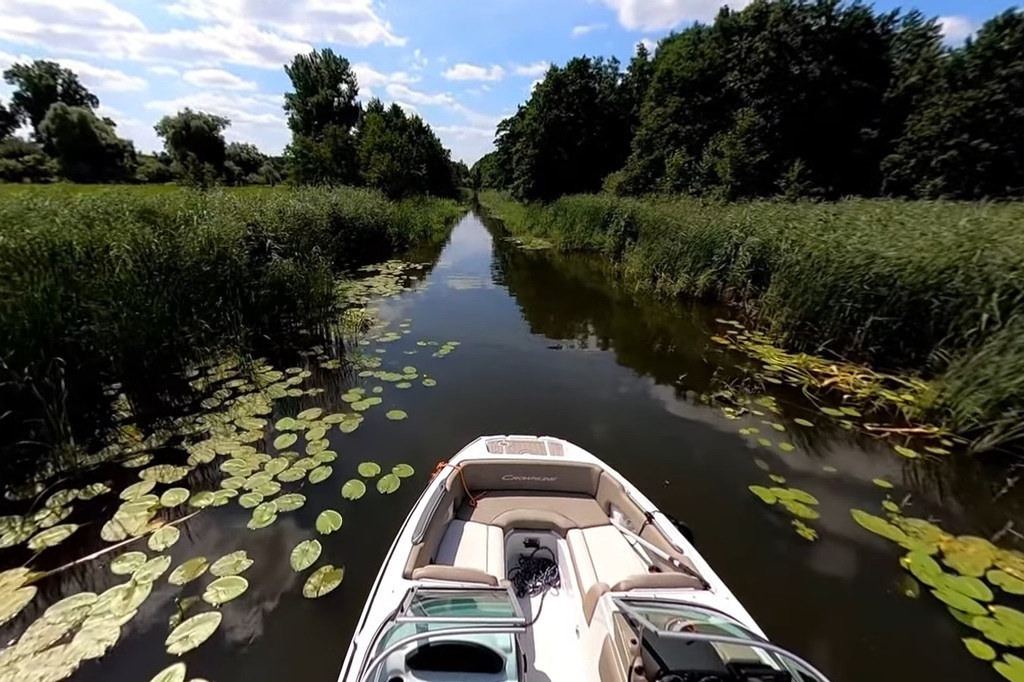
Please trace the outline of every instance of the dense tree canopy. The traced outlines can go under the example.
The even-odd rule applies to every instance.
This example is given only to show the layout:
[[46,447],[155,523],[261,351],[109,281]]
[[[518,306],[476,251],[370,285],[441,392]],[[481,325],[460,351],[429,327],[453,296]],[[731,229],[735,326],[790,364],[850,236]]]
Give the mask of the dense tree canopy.
[[118,138],[113,127],[106,121],[100,118],[90,109],[83,107],[73,107],[58,101],[51,106],[47,114],[39,126],[38,135],[45,151],[56,160],[61,175],[70,181],[84,183],[121,182],[129,178],[134,171],[136,156],[133,144],[125,139]]
[[54,62],[42,60],[37,60],[29,64],[15,63],[3,73],[4,80],[15,88],[11,96],[10,110],[19,122],[30,125],[37,137],[40,125],[47,114],[51,106],[59,102],[72,107],[95,109],[99,104],[98,98],[82,85],[75,73]]
[[1024,33],[1024,15],[1013,10],[993,18],[960,48],[945,47],[937,21],[916,12],[877,13],[869,6],[829,0],[756,0],[740,12],[723,8],[710,25],[698,24],[662,39],[652,60],[641,45],[625,72],[613,61],[582,57],[551,69],[523,106],[498,126],[495,153],[474,166],[473,181],[479,186],[503,186],[522,199],[548,200],[567,193],[593,191],[601,186],[620,193],[670,192],[733,198],[780,195],[833,198],[847,195],[976,198],[1024,195]]
[[260,184],[257,177],[267,158],[255,145],[248,143],[231,142],[226,146],[225,155],[225,179],[231,184],[239,185],[246,184]]
[[173,116],[165,116],[155,126],[156,133],[164,140],[165,149],[173,160],[177,172],[187,181],[197,185],[204,186],[214,183],[224,172],[226,157],[226,146],[222,131],[231,123],[227,118],[193,110],[187,108]]

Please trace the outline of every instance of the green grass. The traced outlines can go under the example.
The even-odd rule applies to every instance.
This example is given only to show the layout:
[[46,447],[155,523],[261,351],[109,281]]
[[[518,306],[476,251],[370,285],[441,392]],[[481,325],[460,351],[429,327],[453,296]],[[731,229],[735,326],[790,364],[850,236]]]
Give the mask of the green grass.
[[609,258],[628,282],[665,295],[718,299],[742,305],[753,319],[770,330],[789,348],[850,359],[886,369],[920,372],[936,378],[940,393],[939,418],[959,431],[982,435],[986,446],[1022,437],[1024,427],[1024,205],[968,203],[855,200],[827,204],[763,202],[726,204],[679,198],[622,199],[604,195],[565,197],[546,206],[516,204],[506,194],[483,193],[479,201],[514,233],[527,233],[550,240],[560,250],[597,252]]
[[92,437],[110,415],[102,389],[119,381],[130,396],[152,396],[156,385],[194,361],[250,350],[269,338],[277,339],[324,326],[336,317],[335,285],[339,276],[356,266],[383,259],[414,245],[443,238],[462,210],[456,202],[423,199],[393,204],[376,192],[352,189],[294,191],[287,188],[245,188],[200,193],[168,186],[88,187],[59,185],[34,187],[8,186],[0,189],[0,399],[6,413],[0,420],[1,467],[37,455],[40,450]]

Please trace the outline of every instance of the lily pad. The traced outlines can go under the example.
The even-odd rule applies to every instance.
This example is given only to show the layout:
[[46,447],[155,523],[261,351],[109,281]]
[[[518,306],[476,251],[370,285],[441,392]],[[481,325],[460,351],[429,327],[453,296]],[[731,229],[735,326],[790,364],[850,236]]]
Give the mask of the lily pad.
[[389,473],[378,479],[376,485],[378,491],[382,494],[392,494],[400,487],[401,481],[399,477],[393,473]]
[[0,592],[0,626],[1,626],[19,614],[24,608],[34,597],[37,591],[37,587],[33,586],[26,586],[7,592]]
[[337,452],[330,450],[324,450],[314,454],[312,457],[317,463],[326,464],[335,461],[338,457]]
[[248,589],[249,583],[244,577],[236,575],[231,575],[218,578],[208,585],[202,597],[204,601],[214,606],[219,606],[235,599],[245,592]]
[[279,431],[292,431],[297,429],[297,424],[295,419],[290,417],[286,417],[279,420],[275,425],[275,429]]
[[153,677],[149,682],[184,682],[186,675],[186,665],[182,662],[178,662],[166,668]]
[[254,492],[247,492],[239,496],[239,505],[247,509],[253,509],[263,502],[264,498],[261,494]]
[[332,565],[325,565],[313,573],[304,584],[302,592],[304,597],[312,599],[321,597],[331,592],[338,587],[342,581],[344,576],[344,568],[337,568]]
[[253,565],[253,560],[249,558],[245,550],[238,550],[222,557],[215,562],[210,568],[210,573],[217,577],[223,577],[237,575],[243,572]]
[[882,518],[868,513],[858,509],[852,509],[851,515],[856,523],[857,523],[867,530],[899,544],[903,544],[909,540],[906,534],[901,529]]
[[765,487],[756,485],[748,486],[749,490],[767,504],[772,505],[777,502],[777,498],[771,490]]
[[139,584],[152,583],[162,576],[170,566],[171,562],[171,557],[167,556],[159,556],[151,559],[136,570],[132,575],[132,580]]
[[1019,595],[1024,595],[1024,581],[1001,569],[991,569],[986,574],[986,578],[988,582],[997,587],[1010,594]]
[[301,412],[297,415],[297,419],[300,420],[310,421],[318,419],[323,413],[323,409],[316,407],[310,408]]
[[190,618],[182,623],[170,633],[165,642],[168,654],[181,655],[196,648],[210,638],[220,625],[223,617],[221,613],[216,611],[199,614]]
[[826,415],[840,418],[845,416],[841,410],[829,407],[819,407],[820,411]]
[[252,530],[262,529],[274,523],[277,519],[277,505],[273,502],[264,502],[254,509],[250,520],[247,524],[247,527]]
[[191,494],[188,489],[181,487],[175,487],[167,490],[160,496],[160,505],[166,508],[172,508],[182,504],[188,500]]
[[437,381],[431,378],[427,378],[422,381],[422,386],[427,387],[434,387],[437,385]]
[[298,439],[297,435],[293,433],[285,433],[278,436],[274,441],[273,446],[278,450],[284,450],[290,447],[296,443]]
[[313,484],[318,484],[328,479],[332,475],[333,471],[332,467],[328,466],[321,466],[314,469],[309,472],[309,481]]
[[933,589],[932,593],[937,599],[958,610],[973,615],[985,615],[986,611],[984,607],[976,601],[967,596],[951,590],[943,589]]
[[901,564],[916,578],[922,583],[931,587],[938,587],[945,573],[941,567],[931,556],[919,550],[909,552],[901,561]]
[[772,447],[772,442],[769,438],[760,437],[756,440],[761,446],[766,447]]
[[292,493],[283,495],[275,500],[277,513],[294,511],[304,506],[306,499],[304,495],[296,493]]
[[156,482],[151,480],[144,480],[128,486],[119,493],[120,500],[130,501],[147,494],[156,486]]
[[285,457],[277,457],[267,462],[264,466],[264,472],[272,476],[276,476],[288,469],[291,465],[291,461]]
[[201,509],[208,507],[213,504],[216,500],[213,493],[209,491],[203,491],[194,494],[190,499],[189,504],[190,506]]
[[407,418],[407,413],[401,410],[389,410],[385,416],[390,420],[395,421],[399,421],[403,420]]
[[149,549],[155,552],[163,552],[175,544],[180,537],[180,531],[177,527],[168,525],[160,528],[151,534],[147,542]]
[[133,573],[147,561],[147,555],[140,551],[131,551],[120,555],[113,560],[110,566],[111,572],[117,575],[127,575]]
[[413,467],[404,463],[396,465],[392,468],[392,473],[401,478],[407,478],[414,475],[415,471]]
[[815,425],[810,421],[803,418],[796,418],[792,420],[795,424],[806,427],[812,427]]
[[957,592],[980,602],[991,602],[994,598],[992,591],[986,584],[976,577],[944,575],[942,578],[938,588]]
[[976,638],[964,638],[962,641],[970,653],[977,658],[986,661],[993,661],[996,657],[996,652],[990,645]]
[[381,474],[381,467],[376,463],[371,461],[369,462],[364,462],[358,465],[357,470],[360,475],[366,478],[371,478]]
[[356,479],[351,479],[344,484],[342,488],[342,497],[351,500],[356,500],[362,497],[366,491],[366,486],[363,481]]
[[76,524],[65,524],[51,527],[41,531],[28,540],[28,548],[37,552],[47,548],[56,546],[72,535],[80,526]]
[[884,479],[876,478],[872,482],[877,486],[884,489],[891,489],[894,487],[892,483]]
[[994,562],[999,550],[990,542],[983,538],[968,536],[960,536],[942,545],[943,563],[964,576],[979,577],[985,574]]
[[894,446],[894,451],[904,457],[911,459],[915,459],[920,457],[920,454],[912,449],[902,446]]
[[182,586],[187,584],[197,579],[207,571],[209,564],[205,557],[200,556],[189,559],[174,569],[168,579],[168,582],[173,585]]
[[290,557],[290,562],[294,571],[299,572],[303,571],[313,565],[321,555],[322,551],[322,546],[318,540],[314,539],[301,542],[292,550]]
[[333,510],[325,510],[318,516],[315,524],[317,529],[320,534],[327,535],[337,531],[341,528],[343,521],[341,514]]

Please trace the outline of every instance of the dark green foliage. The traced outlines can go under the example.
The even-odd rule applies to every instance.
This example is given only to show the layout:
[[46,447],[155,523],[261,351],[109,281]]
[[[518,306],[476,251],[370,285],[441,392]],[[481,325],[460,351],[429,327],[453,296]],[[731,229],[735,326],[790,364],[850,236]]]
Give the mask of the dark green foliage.
[[155,127],[156,132],[164,141],[165,149],[173,160],[176,172],[184,181],[197,186],[207,186],[213,184],[223,175],[226,158],[226,147],[222,131],[231,123],[226,118],[202,112],[196,112],[187,108],[173,116],[164,116]]
[[376,98],[367,103],[356,138],[357,155],[363,182],[369,187],[379,189],[392,199],[423,194],[448,197],[454,196],[456,191],[455,170],[450,160],[449,153],[419,116],[408,116],[396,103],[387,108]]
[[61,101],[53,104],[38,128],[38,137],[47,153],[56,159],[61,176],[73,182],[88,183],[121,182],[133,176],[136,161],[135,149],[131,142],[117,137],[114,128],[88,108],[68,106]]
[[254,184],[261,184],[261,180],[258,176],[267,159],[254,144],[232,142],[226,146],[225,177],[226,182],[233,185]]
[[960,430],[984,432],[987,445],[1024,436],[1024,354],[1020,341],[1024,328],[1020,307],[1024,297],[1024,207],[1014,204],[850,200],[837,203],[746,202],[729,204],[696,199],[623,199],[605,195],[565,197],[546,206],[523,206],[495,193],[483,193],[480,202],[512,231],[546,238],[561,250],[599,252],[636,286],[671,296],[692,296],[738,302],[790,348],[873,363],[883,368],[923,370],[937,376],[939,395],[932,415]]
[[294,91],[285,94],[285,110],[288,114],[288,124],[293,134],[293,140],[287,152],[291,165],[293,180],[299,184],[343,184],[355,182],[358,174],[355,158],[356,148],[350,134],[360,117],[357,79],[348,61],[328,48],[297,56],[284,69],[291,80]]
[[18,117],[6,106],[0,101],[0,140],[3,140],[12,135],[19,125]]
[[49,182],[55,180],[57,173],[57,164],[45,153],[40,145],[26,141],[16,137],[9,137],[0,142],[0,181],[16,183],[29,182]]
[[142,154],[137,156],[138,164],[135,175],[135,181],[144,184],[151,183],[155,184],[172,182],[175,178],[170,157],[165,153],[152,155]]
[[47,446],[72,440],[85,445],[109,419],[109,399],[102,390],[119,381],[131,401],[151,399],[190,363],[216,358],[221,353],[246,353],[267,339],[302,339],[299,329],[313,330],[337,320],[335,289],[338,276],[347,269],[386,258],[399,250],[444,234],[461,210],[454,202],[430,200],[398,205],[369,190],[223,190],[199,193],[175,188],[97,188],[84,191],[78,186],[8,188],[0,204],[0,371],[0,399],[5,411],[0,445],[8,447],[0,471],[20,455],[36,463]]
[[623,80],[617,61],[598,58],[574,58],[563,67],[552,67],[541,83],[536,86],[528,102],[512,117],[498,125],[498,162],[503,168],[502,186],[510,187],[518,198],[548,200],[567,193],[594,191],[600,188],[604,177],[621,166],[629,150],[633,105],[630,99],[642,78]]
[[503,189],[507,186],[502,184],[501,170],[498,161],[498,152],[494,151],[484,155],[470,168],[469,177],[470,186],[475,190],[490,189]]
[[4,80],[15,88],[11,96],[10,110],[17,118],[19,122],[29,124],[38,137],[39,127],[52,105],[59,102],[72,107],[82,107],[94,110],[99,104],[98,98],[86,89],[71,70],[61,67],[58,63],[42,60],[37,60],[29,64],[15,63],[3,73]]

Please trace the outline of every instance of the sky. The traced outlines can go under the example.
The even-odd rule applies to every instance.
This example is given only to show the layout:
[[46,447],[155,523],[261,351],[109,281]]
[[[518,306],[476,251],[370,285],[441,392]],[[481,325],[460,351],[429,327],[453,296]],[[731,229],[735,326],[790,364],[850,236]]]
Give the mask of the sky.
[[[493,148],[494,127],[524,101],[550,64],[561,64],[578,54],[616,56],[625,63],[641,41],[652,47],[670,31],[713,18],[722,1],[711,0],[0,0],[0,70],[17,61],[46,58],[70,67],[101,100],[101,114],[116,120],[119,134],[147,152],[163,148],[152,127],[159,118],[188,107],[229,117],[228,141],[254,142],[264,153],[279,154],[291,138],[281,106],[283,93],[291,88],[283,67],[295,55],[328,46],[351,61],[358,76],[361,98],[378,97],[424,117],[456,158],[471,164]],[[962,41],[990,16],[1006,8],[992,0],[920,0],[915,7],[940,18],[949,43]],[[0,98],[7,102],[12,88],[0,83]],[[741,8],[747,0],[735,0],[730,7]],[[895,3],[880,2],[879,9],[890,9]]]

